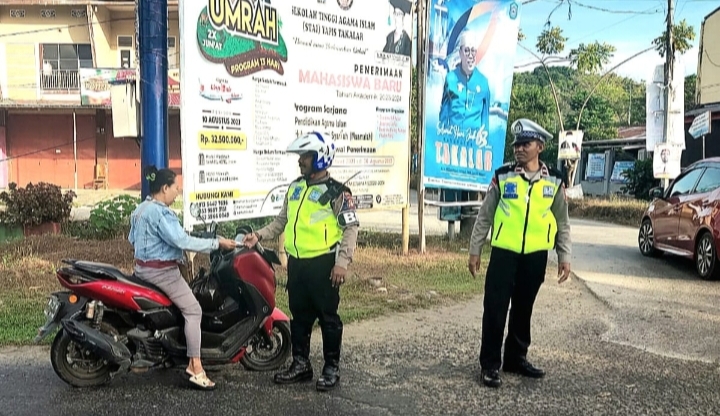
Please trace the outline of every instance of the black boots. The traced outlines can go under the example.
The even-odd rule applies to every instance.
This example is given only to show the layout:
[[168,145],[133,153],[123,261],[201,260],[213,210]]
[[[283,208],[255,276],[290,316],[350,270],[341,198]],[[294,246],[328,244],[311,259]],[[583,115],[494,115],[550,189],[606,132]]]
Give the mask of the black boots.
[[[311,334],[308,328],[299,325],[294,319],[291,324],[293,360],[289,368],[282,372],[275,374],[274,381],[279,384],[289,384],[311,380],[313,376],[313,370],[309,359]],[[341,321],[331,325],[325,324],[322,328],[324,365],[321,377],[317,380],[316,387],[317,391],[327,391],[335,388],[339,383],[339,363],[343,329]]]
[[291,337],[293,361],[288,369],[282,372],[275,374],[274,379],[275,383],[282,384],[289,384],[311,380],[313,377],[313,370],[309,359],[311,335],[309,329],[300,324],[297,320],[291,320]]
[[[313,378],[313,370],[309,360],[302,357],[294,357],[290,367],[285,371],[275,374],[274,378],[274,382],[278,384],[290,384],[309,381]],[[317,380],[316,387],[317,391],[328,391],[335,388],[338,384],[340,379],[337,361],[325,362],[321,377]]]
[[274,379],[275,383],[280,384],[289,384],[311,380],[313,377],[313,370],[310,362],[308,359],[301,357],[294,357],[292,363],[288,369],[282,372],[275,374]]
[[322,375],[318,380],[315,387],[319,391],[328,391],[335,388],[338,384],[340,379],[339,372],[339,363],[342,340],[342,335],[343,329],[342,324],[339,320],[331,324],[327,323],[322,327],[323,351],[324,365]]
[[317,380],[316,387],[317,391],[328,391],[334,389],[338,384],[340,379],[339,372],[339,368],[336,360],[333,362],[326,362],[323,369],[321,377]]

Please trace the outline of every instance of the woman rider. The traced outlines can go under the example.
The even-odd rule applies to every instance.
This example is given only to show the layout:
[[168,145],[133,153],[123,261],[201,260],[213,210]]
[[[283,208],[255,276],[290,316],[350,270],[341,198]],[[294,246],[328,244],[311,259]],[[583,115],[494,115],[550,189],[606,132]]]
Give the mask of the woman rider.
[[212,389],[216,384],[208,379],[202,366],[200,357],[201,335],[200,325],[202,312],[201,307],[180,272],[178,264],[183,258],[183,250],[208,253],[219,248],[230,250],[236,247],[235,241],[223,238],[213,239],[205,239],[190,237],[182,228],[176,215],[169,207],[175,200],[179,193],[175,172],[168,169],[157,169],[152,165],[146,172],[146,178],[149,183],[150,196],[134,210],[131,216],[131,227],[128,239],[134,247],[135,264],[134,269],[136,276],[162,289],[166,296],[178,307],[185,319],[184,329],[187,347],[187,355],[190,359],[186,371],[195,386],[205,389]]

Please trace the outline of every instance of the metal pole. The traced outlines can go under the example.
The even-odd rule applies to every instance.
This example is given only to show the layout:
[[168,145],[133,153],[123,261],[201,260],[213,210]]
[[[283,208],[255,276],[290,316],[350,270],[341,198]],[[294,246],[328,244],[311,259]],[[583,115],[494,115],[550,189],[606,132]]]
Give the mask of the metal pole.
[[141,167],[142,199],[146,198],[149,194],[149,185],[142,172],[147,166],[154,165],[159,169],[168,167],[168,66],[167,53],[168,9],[167,0],[141,0],[139,7],[139,31],[141,103],[142,114],[141,118],[142,124]]
[[78,184],[77,155],[77,131],[76,116],[76,112],[73,108],[73,139],[74,161],[74,188],[77,192]]
[[429,26],[428,21],[430,13],[428,7],[430,3],[428,0],[421,0],[419,3],[418,24],[419,22],[417,47],[418,89],[418,108],[417,121],[419,125],[418,149],[419,155],[418,207],[419,249],[420,254],[424,254],[426,250],[426,234],[424,218],[425,196],[425,188],[423,180],[424,173],[425,141],[425,125],[424,121],[425,107],[425,97],[426,75],[428,63],[427,58],[427,51],[429,47]]
[[428,20],[429,16],[428,7],[429,2],[426,0],[418,0],[418,40],[415,46],[417,49],[417,95],[418,99],[417,114],[417,122],[419,126],[418,133],[418,162],[419,178],[417,186],[418,188],[418,235],[420,243],[418,248],[421,254],[425,254],[425,186],[423,183],[425,156],[425,74],[427,67],[426,53],[428,46]]
[[706,158],[705,145],[705,135],[703,135],[702,138],[702,158],[704,159]]
[[[666,53],[665,76],[665,109],[664,126],[663,143],[669,143],[670,139],[670,129],[671,125],[670,118],[671,114],[672,88],[674,69],[674,59],[673,36],[672,30],[673,28],[673,12],[674,14],[673,0],[668,0],[668,10],[666,22],[667,23],[666,32]],[[663,186],[666,190],[669,184],[669,179],[665,178],[663,180]]]
[[448,221],[448,238],[450,241],[454,240],[455,236],[455,222],[453,221]]

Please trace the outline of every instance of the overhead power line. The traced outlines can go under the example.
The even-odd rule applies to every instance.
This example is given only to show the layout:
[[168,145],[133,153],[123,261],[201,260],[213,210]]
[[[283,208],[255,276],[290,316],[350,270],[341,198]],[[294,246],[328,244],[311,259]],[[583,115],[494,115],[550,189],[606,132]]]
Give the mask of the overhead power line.
[[570,0],[570,3],[580,7],[612,14],[653,14],[657,12],[653,11],[634,11],[622,10],[610,9],[602,7],[595,6],[582,3],[575,0]]

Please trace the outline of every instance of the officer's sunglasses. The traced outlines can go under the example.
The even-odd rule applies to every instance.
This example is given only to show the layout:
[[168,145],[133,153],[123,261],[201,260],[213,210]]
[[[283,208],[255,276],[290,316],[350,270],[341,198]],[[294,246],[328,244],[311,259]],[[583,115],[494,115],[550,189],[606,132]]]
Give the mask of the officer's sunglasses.
[[532,141],[525,141],[527,142],[514,143],[513,146],[515,148],[527,148],[531,146]]

